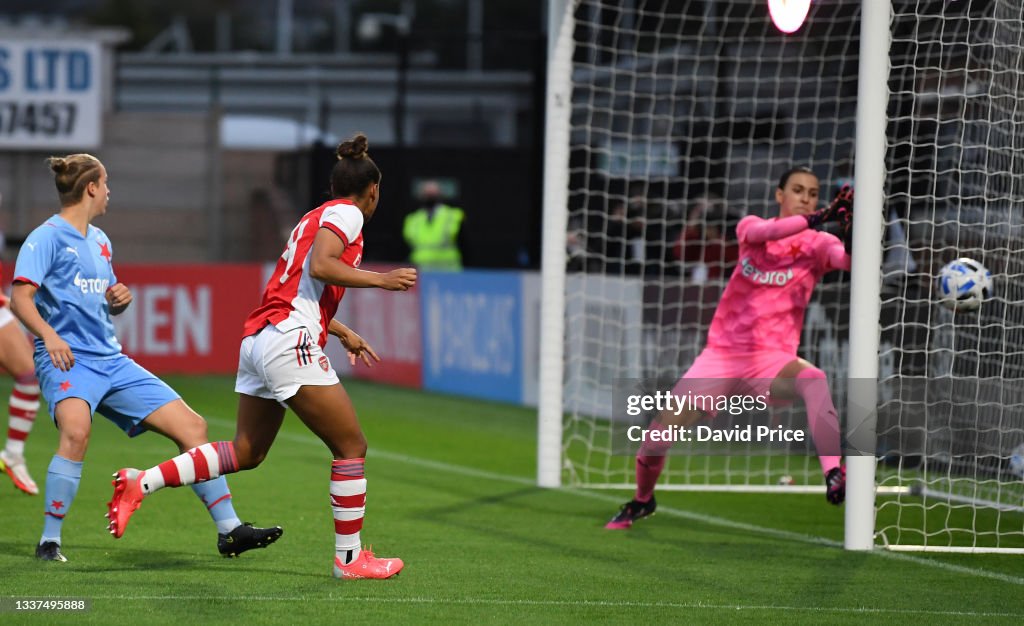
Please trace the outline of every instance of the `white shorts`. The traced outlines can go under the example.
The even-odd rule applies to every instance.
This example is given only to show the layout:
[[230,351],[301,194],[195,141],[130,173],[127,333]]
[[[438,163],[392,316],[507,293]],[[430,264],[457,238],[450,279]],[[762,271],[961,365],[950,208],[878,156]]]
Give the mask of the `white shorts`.
[[15,319],[9,307],[5,306],[0,307],[0,327],[6,326],[8,324],[16,320]]
[[307,330],[300,328],[284,332],[271,325],[267,325],[259,333],[244,338],[241,344],[235,388],[236,392],[261,398],[274,399],[282,404],[296,394],[301,386],[308,385],[327,386],[340,383],[339,379],[328,358]]

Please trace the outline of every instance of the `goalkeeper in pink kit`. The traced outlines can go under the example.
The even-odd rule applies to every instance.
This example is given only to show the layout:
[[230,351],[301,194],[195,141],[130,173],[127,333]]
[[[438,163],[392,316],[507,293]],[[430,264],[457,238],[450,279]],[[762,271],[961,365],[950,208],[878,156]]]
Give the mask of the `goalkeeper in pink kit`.
[[[802,399],[808,414],[808,426],[820,460],[830,504],[840,505],[845,497],[845,469],[841,464],[839,420],[824,372],[797,355],[805,311],[815,286],[829,270],[850,270],[850,257],[842,239],[816,229],[826,222],[840,222],[843,239],[849,241],[853,209],[853,190],[845,185],[828,207],[818,209],[819,179],[810,169],[799,167],[782,174],[775,196],[780,208],[778,218],[744,217],[737,227],[741,258],[729,281],[712,320],[706,346],[672,391],[679,398],[688,394],[730,395],[741,392],[769,396],[774,400]],[[610,529],[627,529],[637,520],[655,513],[654,489],[672,442],[652,441],[646,435],[636,458],[637,492],[605,526]],[[714,410],[686,409],[679,414],[664,412],[648,425],[648,432],[692,424],[704,417],[714,417]]]

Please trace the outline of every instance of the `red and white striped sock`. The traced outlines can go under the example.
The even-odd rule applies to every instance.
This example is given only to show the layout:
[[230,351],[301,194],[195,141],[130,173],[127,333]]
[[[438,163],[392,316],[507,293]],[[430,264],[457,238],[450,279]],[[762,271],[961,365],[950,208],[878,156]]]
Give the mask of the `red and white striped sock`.
[[346,565],[357,559],[361,551],[360,535],[365,511],[366,481],[364,471],[364,458],[355,458],[351,459],[337,459],[332,462],[330,490],[336,537],[336,556]]
[[26,440],[32,428],[40,404],[39,400],[40,392],[37,380],[32,374],[16,377],[14,387],[9,399],[9,425],[5,449],[11,454],[17,456],[23,456]]
[[238,471],[238,465],[232,441],[222,441],[203,444],[147,470],[140,483],[143,491],[147,495],[164,487],[177,487],[199,483],[214,479],[222,475]]

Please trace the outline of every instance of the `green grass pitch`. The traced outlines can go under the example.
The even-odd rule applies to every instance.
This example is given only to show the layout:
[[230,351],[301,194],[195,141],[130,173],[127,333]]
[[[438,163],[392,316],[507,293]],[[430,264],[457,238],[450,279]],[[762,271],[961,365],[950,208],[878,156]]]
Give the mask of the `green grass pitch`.
[[[47,598],[89,598],[91,609],[80,613],[2,613],[0,623],[419,623],[442,620],[448,623],[752,623],[975,622],[1019,624],[1024,616],[1024,557],[999,555],[904,555],[842,551],[843,514],[819,496],[675,493],[659,494],[659,514],[626,532],[607,532],[601,527],[629,493],[535,488],[535,415],[531,410],[353,382],[348,386],[369,439],[367,516],[362,538],[381,556],[402,556],[407,566],[398,578],[386,581],[337,581],[330,576],[334,536],[328,497],[329,463],[327,449],[290,414],[267,460],[260,468],[229,477],[236,508],[243,520],[284,526],[285,534],[276,545],[229,560],[216,554],[216,530],[190,489],[164,490],[145,501],[120,541],[107,534],[103,514],[111,492],[110,475],[121,466],[148,467],[176,452],[168,441],[151,433],[130,441],[101,417],[96,419],[80,490],[64,526],[65,564],[38,562],[31,556],[42,526],[42,497],[22,496],[4,477],[0,483],[0,599]],[[234,429],[235,397],[229,377],[170,377],[168,381],[210,422],[210,439],[230,439]],[[42,487],[57,435],[47,416],[42,414],[27,445],[31,471]]]

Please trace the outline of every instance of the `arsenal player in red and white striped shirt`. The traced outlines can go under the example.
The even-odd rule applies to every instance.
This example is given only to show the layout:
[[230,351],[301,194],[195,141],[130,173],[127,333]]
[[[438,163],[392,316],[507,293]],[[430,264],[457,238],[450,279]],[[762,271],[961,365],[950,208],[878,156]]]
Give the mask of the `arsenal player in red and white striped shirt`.
[[346,288],[373,287],[402,292],[414,285],[417,272],[409,267],[381,273],[359,270],[363,248],[362,225],[373,215],[378,205],[381,173],[367,154],[367,137],[361,133],[339,145],[331,179],[332,200],[306,214],[295,227],[263,293],[261,304],[245,321],[236,385],[239,401],[235,440],[205,444],[147,470],[123,469],[118,472],[114,497],[110,504],[112,525],[121,531],[144,497],[163,487],[191,484],[259,465],[271,448],[288,406],[327,445],[333,456],[330,489],[336,536],[334,575],[339,578],[390,578],[403,568],[402,560],[379,558],[361,548],[360,535],[363,521],[366,489],[364,460],[367,444],[351,402],[323,350],[329,334],[339,338],[353,362],[359,357],[367,366],[380,358],[360,336],[333,318]]
[[9,414],[6,444],[0,452],[0,470],[6,473],[18,489],[30,495],[38,494],[38,488],[28,471],[24,453],[25,442],[32,428],[40,403],[40,390],[35,373],[31,344],[9,309],[7,297],[0,293],[0,366],[14,378],[14,386],[8,401]]

